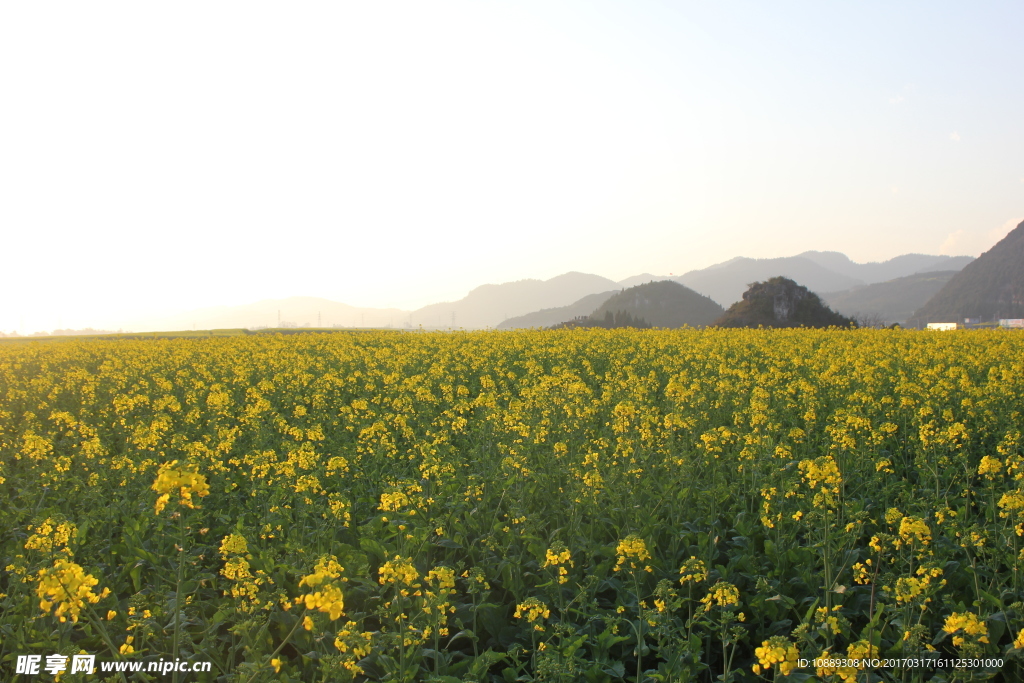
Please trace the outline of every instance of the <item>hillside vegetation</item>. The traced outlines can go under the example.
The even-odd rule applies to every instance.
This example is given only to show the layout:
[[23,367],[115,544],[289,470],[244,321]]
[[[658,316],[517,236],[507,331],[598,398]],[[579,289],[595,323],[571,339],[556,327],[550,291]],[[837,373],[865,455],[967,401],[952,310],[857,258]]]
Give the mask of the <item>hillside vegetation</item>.
[[657,281],[628,288],[614,295],[602,303],[589,317],[593,320],[605,320],[609,315],[626,314],[651,326],[660,328],[701,327],[710,324],[723,313],[723,308],[709,297],[700,294],[685,286],[673,281]]
[[939,271],[915,274],[879,283],[872,284],[844,291],[824,293],[820,296],[833,310],[852,318],[871,317],[876,318],[879,322],[904,324],[912,319],[915,311],[922,306],[956,275],[958,271]]
[[825,305],[817,295],[788,278],[777,276],[766,281],[753,283],[742,296],[742,300],[732,305],[714,324],[720,327],[773,327],[777,328],[796,327],[821,328],[832,326],[845,327],[852,325],[854,321],[833,311]]

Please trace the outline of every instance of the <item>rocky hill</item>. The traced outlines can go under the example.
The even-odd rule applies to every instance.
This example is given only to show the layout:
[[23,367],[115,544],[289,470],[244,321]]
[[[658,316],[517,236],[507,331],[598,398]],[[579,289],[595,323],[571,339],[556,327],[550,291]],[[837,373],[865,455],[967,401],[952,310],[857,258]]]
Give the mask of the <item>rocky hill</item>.
[[766,281],[753,283],[742,296],[742,300],[733,304],[714,324],[719,327],[825,327],[832,326],[847,327],[853,324],[852,320],[833,311],[825,305],[817,295],[788,278],[777,276]]

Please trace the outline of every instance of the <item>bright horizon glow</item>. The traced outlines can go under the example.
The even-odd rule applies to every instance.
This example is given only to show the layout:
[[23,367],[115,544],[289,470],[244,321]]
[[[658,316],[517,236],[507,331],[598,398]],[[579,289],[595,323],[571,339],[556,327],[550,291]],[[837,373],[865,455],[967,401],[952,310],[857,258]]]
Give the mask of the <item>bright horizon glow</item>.
[[855,6],[781,3],[537,2],[248,3],[7,3],[0,8],[0,221],[6,257],[0,280],[0,330],[26,333],[63,327],[122,327],[164,313],[292,296],[323,297],[355,306],[407,309],[461,298],[475,286],[581,271],[619,280],[642,273],[678,274],[738,257],[769,258],[814,250],[843,252],[858,262],[881,261],[906,252],[978,256],[1024,219],[1024,90],[1015,86],[1024,67],[1024,47],[1016,34],[1024,19],[1020,3],[862,3]]

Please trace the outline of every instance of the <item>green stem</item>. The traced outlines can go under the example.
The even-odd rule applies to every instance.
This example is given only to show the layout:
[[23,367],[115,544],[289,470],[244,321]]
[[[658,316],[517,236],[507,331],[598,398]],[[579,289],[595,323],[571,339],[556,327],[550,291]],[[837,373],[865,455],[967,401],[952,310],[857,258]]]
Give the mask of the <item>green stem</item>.
[[639,616],[637,634],[637,666],[636,683],[642,683],[642,661],[644,642],[643,625],[644,627],[644,613],[643,604],[640,597],[639,586],[639,581],[634,569],[634,575],[633,573],[635,594],[638,604],[638,612]]
[[[175,602],[175,618],[172,649],[174,661],[178,660],[179,652],[181,613],[181,590],[185,551],[185,541],[184,518],[179,514],[179,538],[180,542],[179,551],[179,560],[176,579]],[[175,669],[173,677],[173,683],[178,683],[179,679],[179,672]]]
[[[113,643],[106,631],[99,616],[87,602],[85,606],[91,622],[96,626],[101,637],[111,652],[113,656],[117,657],[120,653]],[[127,679],[122,671],[119,676],[122,681],[127,683]],[[61,581],[61,585],[66,594],[68,592]]]
[[[303,610],[290,632],[289,632],[281,643],[269,657],[268,662],[273,660],[281,651],[297,630],[299,626],[303,622],[303,618],[308,610]],[[261,668],[257,668],[248,679],[246,679],[245,683],[250,683],[259,671]]]

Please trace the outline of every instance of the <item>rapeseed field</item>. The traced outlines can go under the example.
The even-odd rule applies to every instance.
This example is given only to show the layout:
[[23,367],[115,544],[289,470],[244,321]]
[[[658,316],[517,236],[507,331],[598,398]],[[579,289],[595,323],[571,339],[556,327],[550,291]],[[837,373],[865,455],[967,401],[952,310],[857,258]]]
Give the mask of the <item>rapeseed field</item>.
[[[209,660],[212,671],[173,677],[201,681],[801,681],[1024,680],[1024,335],[1001,331],[940,333],[891,330],[585,330],[451,333],[354,332],[318,335],[214,337],[204,339],[23,341],[0,344],[0,672],[13,681],[18,656],[90,653],[113,660]],[[171,676],[120,672],[108,680],[171,680]],[[60,680],[107,680],[68,672]]]

